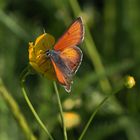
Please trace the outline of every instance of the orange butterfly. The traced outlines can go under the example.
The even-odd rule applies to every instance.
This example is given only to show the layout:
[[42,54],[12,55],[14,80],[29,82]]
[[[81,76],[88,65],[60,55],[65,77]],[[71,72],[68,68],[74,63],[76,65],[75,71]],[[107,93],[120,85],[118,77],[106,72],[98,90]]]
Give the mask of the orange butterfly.
[[54,50],[47,50],[46,53],[47,57],[50,58],[54,68],[56,75],[57,79],[61,85],[63,85],[66,91],[69,92],[71,91],[72,78],[78,69],[81,63],[83,55],[81,50],[76,46],[78,45],[83,41],[84,37],[84,30],[83,23],[81,17],[79,17],[73,22],[67,30],[61,37],[54,46]]
[[81,17],[79,17],[73,22],[67,30],[57,42],[54,46],[54,48],[52,51],[51,47],[54,43],[54,38],[50,35],[46,33],[42,35],[41,35],[36,39],[35,43],[31,42],[29,44],[29,62],[32,67],[37,71],[44,75],[46,77],[55,80],[57,79],[60,84],[64,86],[65,90],[69,93],[71,89],[72,79],[74,75],[78,69],[81,63],[82,59],[82,51],[76,46],[78,45],[83,41],[84,35],[84,29]]

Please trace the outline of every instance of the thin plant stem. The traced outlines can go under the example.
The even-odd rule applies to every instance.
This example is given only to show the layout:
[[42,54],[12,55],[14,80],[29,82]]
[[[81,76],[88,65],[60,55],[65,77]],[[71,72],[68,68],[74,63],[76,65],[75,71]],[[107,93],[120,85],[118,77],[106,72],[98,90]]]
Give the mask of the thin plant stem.
[[27,94],[26,90],[25,89],[24,83],[26,79],[26,78],[30,73],[29,68],[28,67],[24,69],[21,75],[21,88],[25,99],[28,105],[36,120],[41,127],[46,133],[50,139],[50,140],[54,140],[54,139],[51,135],[46,127],[41,120],[34,108],[32,104],[31,103],[31,102],[28,97]]
[[61,102],[58,90],[57,86],[55,81],[53,82],[55,90],[55,91],[57,98],[58,103],[60,112],[60,115],[63,127],[64,139],[67,140],[68,140],[67,135],[67,133],[64,121],[63,111]]
[[0,79],[0,94],[1,96],[4,100],[8,106],[11,112],[15,118],[18,124],[24,133],[25,136],[27,140],[37,140],[37,139],[33,133],[32,132],[28,124],[26,119],[20,110],[18,103],[16,102],[10,93],[6,88],[2,81],[1,77]]
[[78,139],[78,140],[82,140],[89,126],[94,118],[96,114],[106,101],[113,95],[114,95],[120,91],[123,87],[123,85],[120,86],[113,92],[104,98],[101,102],[96,108],[93,112],[91,116],[85,126],[79,138]]
[[[110,83],[107,77],[106,72],[106,71],[100,57],[100,55],[98,51],[95,43],[93,38],[92,37],[91,33],[87,25],[85,24],[87,23],[84,23],[85,29],[85,38],[84,43],[85,41],[86,48],[85,52],[87,52],[89,57],[90,57],[92,64],[95,68],[95,73],[96,71],[97,75],[104,74],[101,76],[103,77],[99,79],[99,83],[102,90],[105,94],[106,94],[110,93],[112,90],[112,88]],[[70,5],[73,12],[76,17],[80,15],[82,15],[82,11],[80,6],[78,2],[78,0],[68,0]],[[112,98],[112,101],[111,101],[116,108],[121,112],[123,112],[123,108],[121,106],[115,98]]]

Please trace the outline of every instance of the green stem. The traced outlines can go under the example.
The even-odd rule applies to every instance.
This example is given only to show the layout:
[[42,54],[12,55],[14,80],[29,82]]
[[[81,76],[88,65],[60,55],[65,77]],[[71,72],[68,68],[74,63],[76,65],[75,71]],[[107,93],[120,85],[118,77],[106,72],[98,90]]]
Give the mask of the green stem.
[[38,123],[46,133],[50,139],[50,140],[54,140],[54,139],[51,135],[48,130],[39,117],[33,106],[30,101],[27,95],[24,84],[25,81],[27,76],[30,74],[29,67],[28,67],[24,69],[21,75],[21,88],[25,99],[28,105],[34,116]]
[[96,108],[93,112],[87,123],[82,132],[79,138],[78,139],[78,140],[82,140],[84,135],[85,135],[86,132],[93,119],[98,111],[100,109],[107,99],[108,99],[113,95],[114,95],[120,91],[123,87],[122,85],[120,86],[113,92],[109,95],[104,98],[101,102]]
[[25,117],[24,116],[20,110],[19,106],[10,93],[6,88],[2,81],[1,77],[0,79],[0,94],[5,101],[9,108],[11,112],[15,118],[18,124],[24,133],[27,140],[37,140],[37,139],[33,133],[32,132],[29,126],[28,125],[28,124]]
[[63,127],[64,139],[67,140],[68,140],[67,135],[67,133],[64,121],[63,111],[60,98],[57,86],[55,81],[52,83],[54,84],[55,92],[56,94],[59,107],[61,119]]

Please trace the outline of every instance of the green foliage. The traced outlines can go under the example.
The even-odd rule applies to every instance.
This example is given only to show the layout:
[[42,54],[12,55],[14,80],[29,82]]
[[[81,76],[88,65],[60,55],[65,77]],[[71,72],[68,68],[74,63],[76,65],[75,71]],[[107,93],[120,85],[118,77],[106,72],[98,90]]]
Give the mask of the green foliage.
[[[83,1],[69,0],[44,0],[46,1],[28,0],[21,1],[17,0],[12,1],[2,0],[0,2],[0,77],[19,108],[21,113],[26,119],[25,123],[33,133],[37,139],[42,140],[48,139],[48,137],[38,125],[34,118],[25,101],[21,92],[19,76],[22,71],[28,64],[28,43],[35,40],[44,30],[55,37],[57,40],[65,30],[68,25],[78,16],[82,16],[85,24],[85,42],[80,46],[83,51],[84,56],[83,61],[79,70],[74,78],[74,82],[71,94],[67,94],[62,87],[58,87],[64,111],[69,112],[75,112],[79,115],[81,120],[79,125],[68,130],[68,139],[73,140],[78,139],[87,121],[100,102],[112,91],[119,85],[121,80],[127,75],[132,75],[136,80],[136,86],[132,89],[124,89],[116,95],[108,100],[99,111],[90,125],[83,139],[86,140],[120,140],[140,140],[140,103],[139,101],[140,97],[139,90],[140,69],[139,65],[140,57],[140,48],[138,47],[140,43],[140,15],[139,0],[113,0],[100,1],[96,0],[92,1]],[[35,75],[28,76],[26,83],[28,90],[28,95],[34,107],[42,120],[55,139],[63,139],[63,130],[60,124],[58,114],[59,114],[57,101],[53,84],[51,81],[37,74]],[[21,128],[17,119],[15,119],[14,112],[9,106],[2,95],[0,98],[0,140],[22,140],[27,139]],[[69,108],[69,104],[64,104],[69,99],[73,100],[72,101]],[[2,90],[0,86],[0,95]]]

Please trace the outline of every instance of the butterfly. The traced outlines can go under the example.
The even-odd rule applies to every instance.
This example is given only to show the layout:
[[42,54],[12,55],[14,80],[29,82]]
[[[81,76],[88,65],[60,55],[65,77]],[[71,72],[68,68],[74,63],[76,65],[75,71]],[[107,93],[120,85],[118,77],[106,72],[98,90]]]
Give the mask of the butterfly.
[[84,28],[83,24],[82,19],[81,17],[78,17],[69,27],[56,43],[53,50],[47,50],[46,53],[46,57],[50,59],[54,68],[57,79],[60,84],[63,85],[66,91],[69,92],[71,91],[71,84],[73,83],[72,79],[75,74],[77,71],[81,63],[83,56],[81,49],[78,47],[76,46],[78,45],[83,41],[84,37]]
[[[67,92],[71,92],[71,86],[73,77],[77,71],[81,63],[83,56],[81,49],[76,45],[78,45],[83,41],[84,37],[84,28],[83,24],[82,19],[81,17],[78,17],[69,27],[56,43],[55,42],[54,37],[47,33],[45,33],[41,35],[36,39],[35,43],[31,42],[29,42],[29,63],[36,71],[40,73],[45,77],[49,78],[50,79],[56,80],[64,87]],[[52,50],[52,46],[54,46],[53,48]]]

